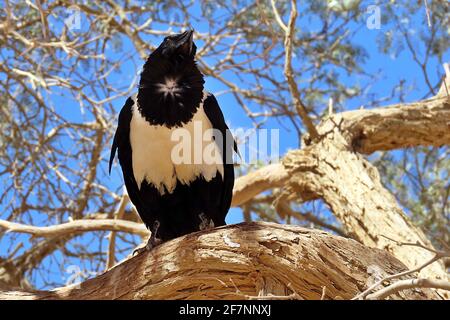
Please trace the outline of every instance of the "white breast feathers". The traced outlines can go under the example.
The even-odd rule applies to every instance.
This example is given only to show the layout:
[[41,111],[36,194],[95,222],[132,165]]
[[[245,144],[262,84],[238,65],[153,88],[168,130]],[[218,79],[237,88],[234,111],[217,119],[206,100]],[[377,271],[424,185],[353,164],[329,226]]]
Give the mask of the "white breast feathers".
[[[144,180],[156,187],[161,194],[173,192],[177,184],[177,180],[184,184],[189,184],[196,179],[201,176],[208,182],[219,172],[223,178],[224,168],[220,150],[221,146],[216,143],[212,137],[219,133],[213,129],[211,123],[205,113],[202,102],[191,121],[178,128],[170,128],[160,125],[152,125],[143,118],[137,107],[137,100],[134,96],[134,102],[130,127],[130,140],[132,151],[132,163],[134,176],[139,188]],[[207,98],[205,93],[203,99]]]

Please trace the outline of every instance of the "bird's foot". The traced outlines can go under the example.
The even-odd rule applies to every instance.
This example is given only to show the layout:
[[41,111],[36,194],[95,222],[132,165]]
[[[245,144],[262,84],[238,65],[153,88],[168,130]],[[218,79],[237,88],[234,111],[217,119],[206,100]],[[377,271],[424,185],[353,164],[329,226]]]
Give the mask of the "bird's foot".
[[207,217],[204,213],[200,213],[199,216],[201,222],[199,225],[199,230],[203,231],[204,230],[209,230],[214,228],[215,226],[213,220],[208,218]]
[[136,248],[133,252],[133,256],[136,255],[138,255],[144,252],[149,251],[150,251],[162,242],[161,239],[156,239],[152,240],[152,236],[148,241],[146,245],[141,247]]
[[143,252],[150,251],[157,246],[162,243],[162,239],[157,238],[157,232],[159,228],[160,224],[159,221],[156,220],[151,231],[151,235],[146,245],[141,247],[136,248],[133,252],[133,256],[141,254]]

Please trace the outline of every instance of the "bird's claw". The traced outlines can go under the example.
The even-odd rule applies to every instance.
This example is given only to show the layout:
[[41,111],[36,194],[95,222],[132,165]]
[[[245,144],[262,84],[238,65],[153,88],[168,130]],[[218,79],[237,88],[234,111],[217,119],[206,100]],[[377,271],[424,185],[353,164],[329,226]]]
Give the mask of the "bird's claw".
[[132,256],[138,255],[148,250],[147,245],[146,245],[142,247],[139,247],[133,250]]
[[161,239],[153,238],[153,236],[150,237],[152,238],[150,238],[145,246],[139,247],[133,250],[133,256],[138,255],[144,252],[149,251],[150,251],[157,246],[162,242]]
[[133,256],[138,255],[144,252],[149,251],[150,251],[154,248],[160,244],[161,244],[162,240],[156,237],[158,229],[160,224],[159,221],[155,221],[155,223],[152,229],[151,236],[148,241],[146,245],[142,247],[139,247],[133,250]]

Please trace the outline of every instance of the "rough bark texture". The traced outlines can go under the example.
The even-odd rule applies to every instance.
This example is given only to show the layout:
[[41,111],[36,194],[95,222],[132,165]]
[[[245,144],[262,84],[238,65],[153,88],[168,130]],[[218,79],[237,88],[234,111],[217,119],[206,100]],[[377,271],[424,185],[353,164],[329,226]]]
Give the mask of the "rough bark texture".
[[[325,232],[293,226],[264,223],[249,223],[223,227],[209,231],[191,234],[163,244],[153,250],[134,257],[121,263],[102,275],[84,282],[78,287],[66,287],[47,292],[0,292],[0,299],[242,299],[259,296],[289,296],[300,299],[320,299],[325,285],[325,299],[350,299],[380,277],[406,270],[405,265],[385,251],[366,247],[353,240],[331,235]],[[399,299],[431,299],[438,298],[432,291],[424,290],[407,290],[391,297]]]
[[[334,214],[344,226],[346,231],[365,245],[387,250],[404,263],[410,268],[415,267],[434,257],[431,252],[418,247],[402,246],[388,238],[401,242],[419,242],[432,248],[431,244],[421,230],[413,225],[401,209],[393,195],[382,186],[377,169],[359,154],[352,151],[338,130],[330,134],[318,144],[297,151],[289,152],[282,162],[291,177],[279,200],[305,201],[321,198],[329,205]],[[442,263],[437,262],[422,271],[421,276],[447,279],[447,274]]]
[[394,105],[389,107],[379,108],[367,110],[358,110],[345,112],[337,114],[331,119],[325,122],[320,126],[319,131],[322,134],[331,130],[338,124],[345,137],[351,142],[355,150],[361,153],[368,154],[378,151],[383,151],[418,146],[430,146],[439,147],[445,145],[450,145],[450,100],[448,96],[440,97],[441,96],[426,100],[409,104]]
[[[450,145],[450,99],[446,97],[439,97],[415,103],[368,110],[362,110],[340,113],[325,121],[319,127],[319,133],[323,136],[320,142],[289,153],[283,160],[283,168],[276,175],[290,177],[277,202],[281,203],[286,200],[303,202],[321,198],[329,205],[332,211],[345,227],[346,232],[365,245],[388,250],[410,268],[415,267],[432,258],[433,254],[419,247],[402,246],[386,237],[402,242],[419,242],[432,248],[431,244],[421,230],[413,225],[410,220],[403,212],[393,195],[381,183],[378,171],[358,152],[369,153],[379,150],[388,150],[420,145],[427,146]],[[445,279],[449,279],[442,262],[437,262],[421,272],[421,276]]]

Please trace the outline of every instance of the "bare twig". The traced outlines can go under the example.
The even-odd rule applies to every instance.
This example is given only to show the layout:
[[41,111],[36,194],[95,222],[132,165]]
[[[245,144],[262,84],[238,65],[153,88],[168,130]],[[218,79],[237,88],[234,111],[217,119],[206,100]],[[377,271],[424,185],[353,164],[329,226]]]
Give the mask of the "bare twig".
[[292,293],[292,294],[284,296],[280,295],[272,295],[258,296],[254,296],[244,295],[244,297],[248,300],[304,300],[302,297],[295,293]]
[[326,294],[326,286],[323,286],[322,291],[321,300],[325,300]]
[[[364,299],[369,298],[369,294],[385,282],[415,273],[420,271],[431,264],[446,257],[450,257],[450,252],[444,251],[440,251],[427,247],[420,243],[414,243],[400,242],[385,236],[384,237],[395,242],[399,245],[420,247],[435,254],[432,258],[414,269],[409,270],[388,276],[378,281],[367,289],[353,298],[352,300]],[[386,297],[400,290],[411,288],[412,284],[416,284],[424,287],[428,287],[433,284],[437,288],[443,287],[444,289],[450,285],[449,281],[444,281],[446,285],[441,281],[434,282],[434,280],[422,279],[408,279],[396,286],[395,283],[385,288],[387,290],[381,289],[382,293],[380,294],[373,294],[372,298],[382,299],[382,297]]]
[[271,3],[274,15],[277,22],[283,31],[286,33],[288,32],[288,28],[287,27],[282,20],[276,7],[276,5],[275,0],[271,0]]
[[248,174],[237,179],[234,186],[232,202],[232,206],[238,206],[243,204],[262,192],[281,185],[288,180],[289,174],[281,163],[276,163],[264,167]]
[[391,295],[404,290],[416,288],[430,288],[437,289],[446,290],[450,291],[450,282],[448,281],[436,279],[426,279],[421,278],[417,279],[400,280],[372,294],[366,296],[366,299],[371,300],[379,300],[387,298]]
[[280,213],[285,216],[290,216],[297,219],[301,221],[308,221],[316,225],[326,229],[330,230],[343,237],[347,237],[347,235],[344,231],[337,227],[323,221],[310,212],[299,213],[293,210],[287,202],[283,201],[278,201],[276,206],[276,210]]
[[[106,266],[106,270],[114,266],[115,262],[116,262],[115,257],[116,245],[115,247],[116,231],[111,231],[111,232],[108,236],[109,243],[108,248],[108,252]],[[123,216],[124,216],[125,210],[129,200],[128,196],[126,192],[126,189],[124,187],[124,192],[121,200],[118,207],[117,211],[115,212],[114,219],[117,220],[122,220]]]
[[431,22],[430,11],[428,5],[428,1],[426,0],[424,0],[425,7],[427,19],[428,27],[431,28],[432,26]]
[[40,227],[20,224],[4,220],[0,220],[0,227],[7,230],[7,232],[14,232],[30,234],[36,237],[47,237],[66,236],[73,233],[79,233],[95,231],[105,231],[109,230],[132,233],[142,236],[147,236],[148,232],[143,224],[120,220],[105,219],[103,220],[75,220],[71,222],[45,227]]
[[284,73],[288,83],[289,89],[291,93],[296,111],[298,113],[306,127],[310,135],[312,140],[316,140],[319,136],[317,130],[312,121],[308,115],[306,108],[301,99],[300,95],[295,79],[294,72],[292,66],[292,49],[294,40],[295,32],[295,24],[297,16],[297,7],[296,0],[291,0],[291,12],[287,29],[285,36],[285,62]]

